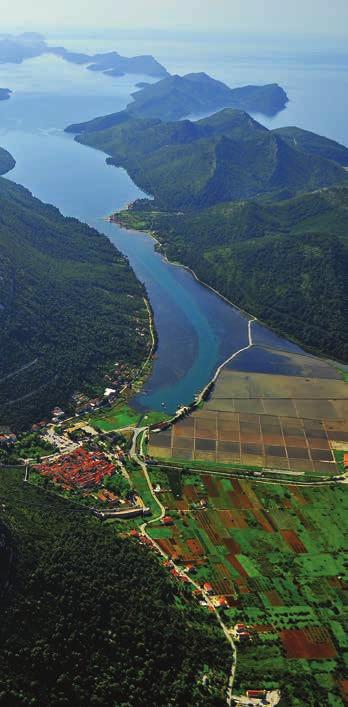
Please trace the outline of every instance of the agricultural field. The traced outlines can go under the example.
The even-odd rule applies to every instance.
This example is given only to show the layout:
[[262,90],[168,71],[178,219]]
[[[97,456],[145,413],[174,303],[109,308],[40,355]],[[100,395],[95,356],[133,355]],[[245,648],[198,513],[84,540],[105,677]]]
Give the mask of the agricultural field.
[[262,415],[256,414],[213,411],[205,408],[179,422],[170,429],[150,435],[149,454],[155,458],[164,459],[210,462],[217,464],[243,465],[247,468],[266,468],[325,475],[336,474],[338,470],[334,454],[334,446],[348,446],[348,420],[327,420],[279,416],[267,414]]
[[[335,457],[335,450],[345,450],[348,446],[348,399],[346,382],[341,378],[306,378],[299,376],[279,375],[231,370],[226,368],[221,373],[208,399],[202,408],[177,423],[170,429],[150,435],[149,454],[155,458],[196,462],[209,462],[213,465],[225,465],[240,466],[250,469],[268,469],[329,476],[337,474],[338,470]],[[339,375],[325,364],[325,371],[330,370]]]
[[131,427],[129,426],[135,427],[138,423],[141,417],[141,414],[132,409],[128,404],[122,402],[117,404],[105,411],[100,411],[86,419],[89,424],[98,430],[103,432],[107,432],[124,428]]
[[167,554],[183,565],[192,565],[197,584],[210,583],[217,600],[226,599],[225,617],[231,627],[243,622],[250,632],[250,639],[238,645],[238,663],[235,691],[242,692],[249,688],[282,688],[282,705],[343,705],[344,677],[348,659],[348,640],[344,625],[344,604],[347,598],[346,541],[348,526],[348,503],[346,489],[343,485],[314,487],[284,486],[225,478],[206,473],[201,475],[173,470],[168,474],[165,466],[152,468],[150,474],[159,496],[174,524],[168,526],[153,524],[148,530]]

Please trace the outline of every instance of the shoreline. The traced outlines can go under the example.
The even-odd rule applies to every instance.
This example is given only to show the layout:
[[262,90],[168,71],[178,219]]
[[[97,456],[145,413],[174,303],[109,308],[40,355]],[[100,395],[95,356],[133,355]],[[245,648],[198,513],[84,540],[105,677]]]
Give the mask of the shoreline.
[[[340,368],[348,365],[343,362],[333,360],[328,355],[305,346],[303,343],[296,339],[291,338],[288,334],[280,332],[273,328],[265,321],[259,317],[257,317],[241,307],[200,278],[193,269],[179,261],[172,261],[167,257],[166,253],[161,251],[157,251],[168,265],[179,267],[189,272],[199,284],[211,291],[221,299],[238,311],[249,321],[254,319],[271,332],[277,336],[286,340],[303,350],[300,352],[294,352],[299,355],[318,358],[342,373],[343,368]],[[129,226],[117,215],[128,210],[128,206],[121,212],[116,212],[105,219],[110,223],[118,225],[120,228],[130,232],[139,233],[143,233],[152,239],[161,249],[165,247],[158,238],[156,232],[145,229],[138,229]],[[282,350],[286,351],[286,349],[276,349],[276,347],[271,347],[277,350]]]
[[[181,268],[189,272],[199,284],[211,291],[221,299],[238,311],[248,320],[256,317],[248,312],[238,305],[230,300],[224,295],[207,283],[199,278],[195,271],[188,266],[178,261],[173,261],[169,259],[165,252],[159,252],[165,263],[169,265]],[[130,232],[139,233],[144,233],[162,248],[164,247],[160,240],[156,237],[155,232],[146,229],[142,230],[130,227],[123,222],[122,219],[117,219],[115,214],[105,218],[109,223],[118,225],[123,229]],[[269,328],[268,325],[260,320],[262,324],[263,324]]]

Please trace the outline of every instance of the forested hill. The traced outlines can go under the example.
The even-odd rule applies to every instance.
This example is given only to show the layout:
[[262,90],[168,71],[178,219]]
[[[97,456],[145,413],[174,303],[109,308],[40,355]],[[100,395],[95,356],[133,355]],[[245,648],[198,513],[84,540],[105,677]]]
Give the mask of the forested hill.
[[[192,602],[191,591],[171,579],[151,553],[133,541],[118,536],[115,527],[104,525],[89,515],[79,512],[69,503],[22,481],[22,472],[0,469],[0,497],[5,506],[6,538],[8,550],[12,547],[15,555],[10,582],[1,598],[0,613],[0,703],[6,707],[141,707],[223,707],[226,703],[226,679],[231,663],[230,648],[213,616]],[[203,690],[202,679],[204,674],[209,675],[209,690]],[[0,524],[0,538],[4,530]]]
[[0,147],[0,175],[4,175],[12,169],[13,169],[15,165],[15,161],[11,154],[4,149]]
[[120,215],[121,221],[130,226],[155,231],[169,258],[190,266],[199,277],[234,302],[271,325],[278,331],[293,338],[312,349],[348,362],[347,328],[348,324],[348,187],[338,187],[314,192],[283,201],[262,200],[227,203],[210,208],[184,214],[153,212],[151,202],[135,204],[135,208]]
[[[194,122],[188,120],[171,123],[164,123],[156,119],[131,118],[124,112],[119,115],[117,124],[110,128],[81,134],[76,138],[79,142],[101,149],[110,156],[114,164],[125,167],[136,184],[146,192],[154,196],[156,202],[161,208],[172,209],[202,208],[223,202],[250,198],[260,194],[286,190],[290,195],[340,183],[348,183],[348,173],[340,164],[320,155],[304,134],[295,147],[275,131],[270,131],[255,121],[245,112],[233,109],[226,109],[208,118]],[[325,143],[325,138],[316,135],[317,145]],[[348,155],[347,148],[339,145],[341,161],[343,152]]]
[[[118,361],[126,361],[137,366],[147,357],[150,344],[147,310],[143,298],[145,293],[126,260],[111,244],[107,238],[74,219],[63,217],[56,208],[42,203],[22,187],[0,178],[0,423],[16,428],[21,428],[46,417],[55,405],[64,406],[73,392],[87,384],[91,391],[102,384],[105,367]],[[146,336],[139,335],[141,328]]]
[[127,106],[127,110],[138,117],[159,118],[163,120],[177,120],[190,114],[200,114],[226,107],[232,107],[252,112],[262,113],[266,115],[274,115],[285,107],[288,100],[287,96],[283,89],[275,83],[261,86],[246,86],[234,89],[202,72],[203,73],[190,73],[183,77],[176,75],[165,78],[132,94],[133,102]]
[[172,75],[153,84],[147,84],[138,91],[132,94],[133,100],[122,113],[115,113],[83,123],[69,126],[67,132],[78,133],[94,131],[117,125],[123,113],[140,118],[154,118],[166,121],[175,121],[189,115],[201,115],[228,107],[271,116],[284,109],[288,101],[288,97],[283,89],[276,84],[270,84],[258,86],[248,86],[232,89],[225,84],[204,73],[192,73],[185,76]]

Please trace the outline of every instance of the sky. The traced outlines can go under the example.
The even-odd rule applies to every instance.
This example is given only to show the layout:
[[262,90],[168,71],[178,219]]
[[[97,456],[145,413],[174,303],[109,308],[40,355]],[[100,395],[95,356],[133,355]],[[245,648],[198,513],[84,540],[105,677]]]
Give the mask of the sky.
[[303,35],[348,36],[348,0],[0,0],[1,25],[5,29],[37,29],[42,31],[46,28],[65,29],[82,29],[87,28],[97,30],[114,29],[185,29],[201,31],[215,31],[244,32],[260,34],[289,33],[297,33]]

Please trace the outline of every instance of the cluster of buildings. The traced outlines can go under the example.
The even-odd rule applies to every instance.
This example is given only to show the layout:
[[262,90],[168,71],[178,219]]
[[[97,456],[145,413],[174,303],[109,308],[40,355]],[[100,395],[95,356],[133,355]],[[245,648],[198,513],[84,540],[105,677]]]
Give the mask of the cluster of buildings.
[[47,477],[65,489],[70,490],[78,488],[83,489],[91,488],[100,485],[105,476],[111,476],[115,471],[115,467],[106,457],[102,452],[98,451],[89,452],[80,447],[71,453],[35,466],[34,468],[42,475]]
[[235,625],[234,630],[234,634],[235,640],[241,643],[246,643],[251,641],[252,639],[252,633],[249,627],[242,623],[239,623]]
[[17,436],[7,427],[0,427],[0,446],[5,446],[13,444],[17,441]]

